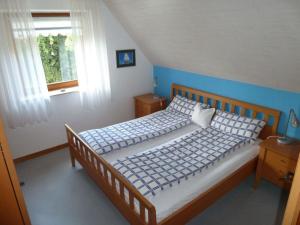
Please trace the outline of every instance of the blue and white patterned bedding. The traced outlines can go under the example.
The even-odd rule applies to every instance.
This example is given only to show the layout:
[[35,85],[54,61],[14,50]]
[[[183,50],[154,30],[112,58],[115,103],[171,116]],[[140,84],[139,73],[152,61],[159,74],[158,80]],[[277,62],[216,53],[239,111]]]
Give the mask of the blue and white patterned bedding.
[[170,142],[166,144],[145,152],[130,156],[112,163],[115,168],[124,176],[144,195],[154,195],[158,192],[164,189],[169,188],[176,184],[188,179],[189,177],[201,172],[219,160],[247,143],[251,143],[251,139],[223,132],[219,130],[210,127],[205,129],[199,129],[179,139]]
[[104,154],[110,152],[114,150],[119,150],[126,147],[160,136],[168,133],[185,126],[191,122],[191,117],[181,113],[176,112],[172,112],[163,110],[152,114],[148,116],[117,124],[99,129],[94,129],[86,131],[79,133],[79,136],[98,154]]

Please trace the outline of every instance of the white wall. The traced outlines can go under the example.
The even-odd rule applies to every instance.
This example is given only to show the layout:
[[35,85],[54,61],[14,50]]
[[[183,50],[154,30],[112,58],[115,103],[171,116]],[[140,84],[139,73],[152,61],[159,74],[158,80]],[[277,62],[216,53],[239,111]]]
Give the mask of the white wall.
[[120,20],[126,29],[137,42],[153,64],[169,67],[202,74],[215,76],[227,79],[243,81],[260,85],[300,92],[300,0],[162,0],[154,0],[150,1],[144,0],[135,1],[131,0],[105,0],[112,11]]
[[[152,91],[152,72],[153,66],[143,54],[135,43],[110,12],[104,4],[102,8],[104,23],[106,28],[107,44],[111,79],[112,97],[112,102],[92,111],[87,111],[80,106],[80,99],[78,93],[70,93],[51,97],[52,111],[52,116],[48,122],[15,129],[15,130],[7,128],[6,131],[14,158],[26,155],[34,152],[65,143],[66,139],[64,123],[68,123],[77,131],[104,126],[107,125],[133,118],[134,114],[133,96]],[[115,51],[118,49],[126,49],[131,48],[136,49],[136,67],[132,67],[117,69],[115,63]],[[57,0],[32,0],[32,8],[36,10],[61,10],[68,9],[67,1]]]

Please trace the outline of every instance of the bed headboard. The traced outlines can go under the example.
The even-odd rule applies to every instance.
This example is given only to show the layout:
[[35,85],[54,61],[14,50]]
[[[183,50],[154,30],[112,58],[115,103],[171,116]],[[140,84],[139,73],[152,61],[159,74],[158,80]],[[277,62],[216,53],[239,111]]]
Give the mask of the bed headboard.
[[178,94],[193,100],[211,105],[212,107],[220,109],[220,110],[235,113],[239,115],[248,117],[253,118],[258,118],[264,120],[267,124],[261,133],[259,137],[263,139],[276,134],[278,126],[280,115],[280,111],[262,106],[257,105],[237,100],[227,97],[221,96],[203,91],[184,86],[173,83],[171,89],[171,99]]

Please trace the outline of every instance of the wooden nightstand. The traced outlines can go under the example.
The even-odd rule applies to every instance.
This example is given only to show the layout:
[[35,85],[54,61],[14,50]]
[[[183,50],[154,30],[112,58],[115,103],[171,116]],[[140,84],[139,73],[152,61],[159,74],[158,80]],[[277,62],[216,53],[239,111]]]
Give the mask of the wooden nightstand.
[[166,108],[166,99],[162,97],[154,96],[156,95],[149,93],[151,94],[147,94],[139,96],[134,97],[135,101],[135,116],[136,118],[148,115],[157,111],[162,110]]
[[259,161],[257,166],[256,173],[255,187],[257,187],[262,177],[283,188],[289,190],[291,186],[297,163],[298,157],[300,150],[300,142],[298,141],[294,143],[287,145],[278,144],[276,138],[270,138],[272,139],[267,139],[263,141],[260,145]]

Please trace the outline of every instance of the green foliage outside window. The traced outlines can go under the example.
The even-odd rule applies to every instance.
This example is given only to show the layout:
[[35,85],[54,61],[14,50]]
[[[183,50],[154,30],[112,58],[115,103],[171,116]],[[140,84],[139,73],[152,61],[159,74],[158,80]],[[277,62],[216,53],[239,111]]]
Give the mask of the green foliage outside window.
[[40,53],[45,74],[46,78],[47,84],[65,81],[76,80],[77,78],[75,67],[75,62],[73,44],[71,36],[68,36],[59,34],[57,35],[50,35],[46,36],[40,35],[38,37],[38,42]]

